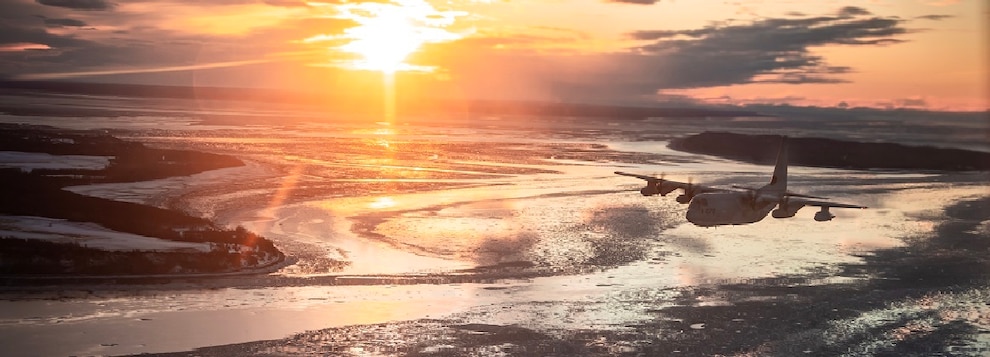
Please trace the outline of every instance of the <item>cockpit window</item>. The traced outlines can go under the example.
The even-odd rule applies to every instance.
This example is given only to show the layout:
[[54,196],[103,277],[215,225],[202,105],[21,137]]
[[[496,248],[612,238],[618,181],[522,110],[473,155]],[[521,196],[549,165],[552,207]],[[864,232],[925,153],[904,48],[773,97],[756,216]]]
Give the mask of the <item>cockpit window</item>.
[[703,206],[707,206],[708,204],[707,199],[703,198],[699,198],[695,200],[697,201],[699,205]]

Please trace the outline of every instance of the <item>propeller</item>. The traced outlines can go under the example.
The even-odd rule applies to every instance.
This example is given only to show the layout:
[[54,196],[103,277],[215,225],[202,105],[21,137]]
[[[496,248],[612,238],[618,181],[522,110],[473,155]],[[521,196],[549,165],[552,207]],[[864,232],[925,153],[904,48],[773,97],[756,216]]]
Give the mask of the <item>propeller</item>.
[[659,176],[655,171],[652,176],[658,179],[655,180],[657,181],[652,182],[653,185],[656,190],[657,194],[658,194],[665,197],[666,193],[663,193],[663,189],[662,184],[666,181],[665,176],[666,178],[666,174],[665,172],[659,173]]
[[[663,175],[662,173],[658,179],[655,171],[652,175],[648,176],[636,176],[647,181],[646,186],[640,189],[640,193],[644,196],[651,196],[655,195],[660,194],[662,182],[664,181]],[[621,174],[620,172],[616,172],[617,174]]]

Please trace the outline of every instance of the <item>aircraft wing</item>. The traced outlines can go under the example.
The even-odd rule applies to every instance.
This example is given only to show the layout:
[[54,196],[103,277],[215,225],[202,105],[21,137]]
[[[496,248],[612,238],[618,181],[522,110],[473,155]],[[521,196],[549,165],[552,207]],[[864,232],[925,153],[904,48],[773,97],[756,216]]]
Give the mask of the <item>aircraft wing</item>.
[[[826,199],[825,197],[815,196],[796,193],[791,192],[787,190],[783,195],[790,197],[797,197],[815,199]],[[757,192],[760,189],[755,188],[737,185],[731,185],[732,188],[741,190]]]
[[645,175],[636,174],[632,173],[629,173],[618,171],[613,172],[618,175],[620,175],[638,178],[650,182],[658,182],[662,180],[663,181],[674,182],[672,181],[663,179],[651,176]]
[[845,208],[850,208],[865,209],[868,207],[862,206],[849,204],[839,203],[827,201],[808,199],[798,198],[791,198],[788,200],[789,204],[798,204],[806,206],[826,207]]
[[821,207],[820,211],[815,213],[814,219],[820,222],[832,220],[836,216],[829,212],[829,208],[833,207],[840,208],[851,208],[864,209],[868,207],[863,206],[825,201],[812,199],[798,198],[787,198],[786,205],[777,209],[772,212],[773,217],[778,218],[785,218],[793,216],[802,206],[814,206]]
[[665,179],[657,177],[632,173],[617,171],[613,172],[618,175],[633,177],[647,181],[648,185],[655,185],[663,195],[676,189],[680,189],[686,193],[691,193],[687,196],[692,196],[698,194],[711,192],[726,191],[726,190],[699,185],[688,182],[688,183]]

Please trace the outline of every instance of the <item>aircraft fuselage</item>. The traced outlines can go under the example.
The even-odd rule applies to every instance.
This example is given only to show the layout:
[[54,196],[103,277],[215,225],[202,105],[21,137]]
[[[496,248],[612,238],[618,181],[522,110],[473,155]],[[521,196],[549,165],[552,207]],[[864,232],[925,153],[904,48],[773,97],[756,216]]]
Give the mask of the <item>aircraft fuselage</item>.
[[686,215],[688,221],[698,226],[707,227],[722,225],[736,225],[753,223],[763,220],[776,205],[774,201],[752,200],[752,195],[742,192],[717,192],[700,194],[694,197],[689,206]]

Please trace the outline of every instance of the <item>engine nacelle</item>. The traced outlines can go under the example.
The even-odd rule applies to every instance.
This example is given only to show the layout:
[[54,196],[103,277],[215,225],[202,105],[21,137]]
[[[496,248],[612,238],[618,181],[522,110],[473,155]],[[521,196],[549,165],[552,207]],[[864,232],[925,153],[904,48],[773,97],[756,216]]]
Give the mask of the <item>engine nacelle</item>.
[[679,195],[676,199],[676,203],[677,202],[681,204],[686,204],[690,202],[693,197],[693,196],[685,194],[681,194],[683,195]]
[[659,191],[660,196],[664,196],[675,190],[677,187],[674,185],[670,185],[672,184],[665,185],[662,181],[659,185],[658,183]]
[[649,196],[656,195],[660,193],[656,187],[657,186],[648,184],[648,185],[640,190],[641,194],[644,196]]
[[785,210],[778,208],[779,209],[774,209],[771,213],[772,217],[780,219],[781,218],[790,218],[796,215],[796,210],[794,211]]
[[783,205],[785,206],[780,206],[776,209],[771,212],[772,217],[777,218],[789,218],[794,216],[804,205]]
[[814,217],[815,220],[821,222],[828,221],[832,220],[835,216],[829,212],[827,205],[826,207],[822,207],[821,211],[817,212],[816,213]]

